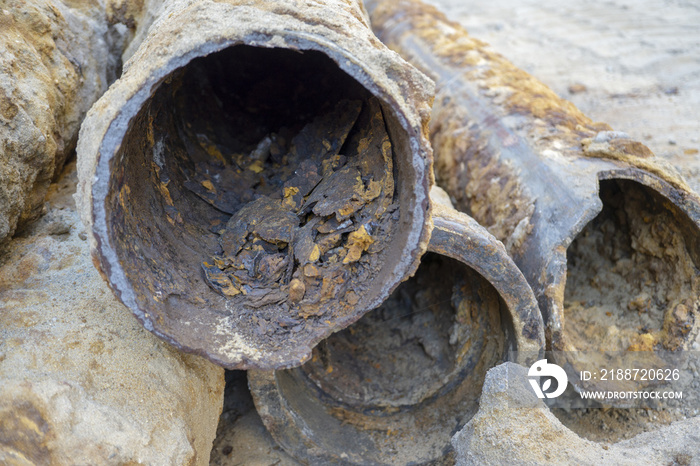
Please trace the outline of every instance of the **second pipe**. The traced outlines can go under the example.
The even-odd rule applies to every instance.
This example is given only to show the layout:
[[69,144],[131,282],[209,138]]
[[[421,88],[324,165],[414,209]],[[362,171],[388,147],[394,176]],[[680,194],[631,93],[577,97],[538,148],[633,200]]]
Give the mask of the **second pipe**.
[[602,123],[595,123],[540,82],[518,68],[435,9],[417,0],[367,2],[373,27],[379,38],[436,81],[436,96],[431,123],[431,140],[435,154],[436,181],[455,199],[457,208],[466,212],[502,241],[534,290],[547,327],[548,344],[552,350],[580,351],[675,350],[688,347],[698,336],[696,317],[700,292],[700,201],[670,165],[654,157],[649,148]]

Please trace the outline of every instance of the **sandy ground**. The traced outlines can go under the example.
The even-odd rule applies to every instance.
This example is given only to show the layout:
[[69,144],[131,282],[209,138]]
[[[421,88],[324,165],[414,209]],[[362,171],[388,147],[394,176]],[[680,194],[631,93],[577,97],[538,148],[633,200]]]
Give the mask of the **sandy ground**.
[[[600,0],[584,2],[567,2],[551,0],[491,0],[487,2],[456,0],[433,0],[451,19],[461,22],[472,35],[486,41],[517,65],[535,76],[575,104],[594,120],[603,121],[645,143],[656,153],[676,165],[694,188],[700,190],[700,42],[700,4],[692,0]],[[291,464],[292,460],[273,443],[252,407],[242,373],[230,373],[227,403],[212,457],[212,465],[252,464],[256,465]],[[629,428],[630,435],[645,429]],[[631,427],[628,422],[622,422],[617,428]]]
[[645,143],[658,155],[666,158],[678,167],[696,191],[700,190],[700,4],[693,0],[599,0],[583,2],[568,2],[552,0],[491,0],[484,2],[457,0],[433,0],[450,18],[463,24],[472,35],[486,41],[515,64],[544,82],[560,95],[570,100],[592,119],[605,122]]

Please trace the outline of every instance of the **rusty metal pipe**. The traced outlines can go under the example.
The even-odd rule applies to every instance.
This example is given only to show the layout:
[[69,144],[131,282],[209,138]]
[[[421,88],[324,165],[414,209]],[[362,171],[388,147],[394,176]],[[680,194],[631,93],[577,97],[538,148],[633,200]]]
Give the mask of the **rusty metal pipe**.
[[378,41],[372,34],[362,5],[356,1],[306,2],[181,0],[164,4],[142,44],[126,64],[123,75],[91,110],[82,127],[78,149],[82,216],[90,231],[94,261],[114,292],[149,330],[181,349],[203,355],[226,368],[286,368],[305,362],[315,344],[380,304],[399,283],[414,272],[429,240],[431,225],[428,192],[432,182],[431,152],[426,138],[432,83]]
[[457,208],[471,215],[503,242],[532,287],[546,323],[550,350],[615,351],[687,348],[698,336],[697,312],[700,293],[700,200],[670,165],[656,158],[646,146],[600,123],[594,123],[571,104],[553,93],[549,88],[515,66],[432,7],[413,0],[367,2],[372,24],[379,38],[436,81],[436,97],[431,124],[431,139],[436,159],[436,180],[455,199]]
[[248,371],[248,380],[258,412],[271,434],[285,450],[305,464],[336,462],[347,464],[424,464],[452,457],[450,437],[467,422],[476,411],[483,381],[488,369],[511,357],[523,358],[517,362],[525,364],[528,356],[534,358],[544,349],[543,324],[533,295],[525,279],[507,254],[503,245],[472,219],[444,204],[432,193],[434,226],[429,249],[414,277],[401,284],[387,301],[353,325],[327,339],[314,349],[312,360],[295,369],[280,371]]

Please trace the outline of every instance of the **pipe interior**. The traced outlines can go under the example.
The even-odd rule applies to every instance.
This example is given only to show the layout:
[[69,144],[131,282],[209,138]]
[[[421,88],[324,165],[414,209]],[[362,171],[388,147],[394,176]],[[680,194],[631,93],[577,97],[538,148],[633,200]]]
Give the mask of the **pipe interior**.
[[568,342],[578,351],[678,350],[685,347],[688,341],[697,337],[694,325],[700,299],[700,268],[696,250],[698,234],[697,229],[681,210],[655,191],[636,182],[627,180],[607,180],[600,182],[600,197],[603,203],[603,210],[576,238],[567,251],[567,278],[565,291],[563,331]]
[[[112,164],[110,190],[107,197],[108,229],[120,262],[140,304],[163,331],[190,349],[202,344],[192,330],[176,328],[180,321],[206,322],[209,314],[232,314],[237,332],[268,347],[288,346],[313,334],[331,318],[347,318],[375,294],[400,261],[411,228],[394,228],[398,223],[408,224],[415,180],[407,137],[394,114],[322,52],[268,49],[238,45],[193,61],[169,75],[132,121]],[[291,334],[291,341],[278,337]]]
[[[639,352],[688,350],[699,338],[695,323],[700,297],[700,276],[697,227],[680,209],[656,191],[632,180],[605,180],[600,182],[600,197],[604,206],[599,215],[582,230],[567,251],[568,272],[565,291],[563,333],[567,350],[579,350],[570,356],[577,369],[595,371],[605,368],[636,368],[654,367],[654,353]],[[692,414],[679,409],[601,408],[551,410],[563,424],[584,438],[598,442],[613,443],[662,426]],[[589,389],[601,389],[599,384],[610,383],[607,389],[624,390],[613,382],[595,382]],[[645,389],[645,382],[639,381],[627,389]],[[577,403],[574,395],[570,403]]]
[[[504,302],[492,285],[477,273],[459,261],[433,253],[426,253],[415,276],[402,283],[384,303],[351,326],[331,336],[315,348],[311,360],[298,368],[277,373],[277,386],[285,402],[313,432],[314,442],[331,450],[357,443],[367,452],[367,442],[385,453],[395,447],[406,448],[413,461],[439,458],[449,446],[449,440],[476,412],[483,382],[487,371],[505,359],[506,336],[503,327],[509,323]],[[386,433],[387,428],[393,432],[389,442]],[[348,436],[360,436],[351,443]],[[411,441],[422,437],[418,445]]]

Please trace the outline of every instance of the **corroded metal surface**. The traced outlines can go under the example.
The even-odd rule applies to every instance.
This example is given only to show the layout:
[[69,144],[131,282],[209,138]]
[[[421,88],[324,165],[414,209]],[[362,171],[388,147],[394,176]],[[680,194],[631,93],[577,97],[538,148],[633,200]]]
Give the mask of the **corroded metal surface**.
[[355,324],[325,340],[314,351],[312,360],[298,368],[281,371],[249,371],[249,383],[259,415],[274,438],[286,451],[304,463],[337,462],[346,464],[448,464],[453,460],[450,439],[475,413],[486,371],[516,353],[523,364],[532,363],[526,357],[536,357],[544,348],[543,324],[532,291],[501,243],[469,217],[441,204],[432,195],[434,227],[429,248],[415,276],[400,285],[390,298]]
[[436,180],[455,199],[457,208],[467,212],[503,242],[534,290],[547,326],[548,346],[558,350],[594,350],[677,349],[685,347],[697,337],[699,248],[700,202],[673,168],[653,156],[649,148],[601,123],[595,123],[526,72],[520,70],[429,5],[409,0],[368,2],[373,27],[383,41],[436,81],[437,92],[431,125],[431,139],[436,156]]
[[[94,260],[115,293],[148,329],[182,349],[200,354],[226,367],[278,369],[305,362],[317,342],[360,318],[363,313],[379,305],[401,281],[412,274],[427,246],[432,226],[427,192],[432,183],[431,154],[426,136],[432,88],[430,81],[381,44],[370,32],[365,12],[355,0],[317,3],[226,1],[176,1],[165,4],[143,43],[125,66],[124,74],[91,110],[83,125],[78,148],[82,218],[90,228]],[[340,116],[332,112],[340,108],[349,109]]]

